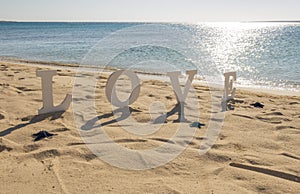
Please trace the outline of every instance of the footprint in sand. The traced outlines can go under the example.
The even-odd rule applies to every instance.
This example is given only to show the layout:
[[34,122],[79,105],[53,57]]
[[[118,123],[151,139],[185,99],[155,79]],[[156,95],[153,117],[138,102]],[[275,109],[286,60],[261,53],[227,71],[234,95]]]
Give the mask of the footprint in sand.
[[284,121],[291,121],[291,120],[285,117],[284,116],[281,112],[272,112],[268,113],[255,115],[257,116],[255,117],[261,121],[273,124],[279,124],[283,122]]
[[290,102],[289,105],[291,105],[300,104],[299,102]]
[[201,157],[206,157],[208,159],[213,161],[222,163],[231,161],[231,158],[229,156],[217,153],[213,153],[207,152],[206,154]]
[[0,153],[6,150],[7,151],[11,151],[12,149],[13,148],[9,147],[2,143],[0,143]]
[[36,90],[25,87],[16,87],[16,89],[17,89],[24,92],[29,91],[36,91]]
[[2,138],[0,138],[0,153],[6,150],[6,151],[10,151],[13,149],[11,147],[7,146],[2,142]]
[[232,115],[245,118],[250,119],[255,119],[253,117],[246,115],[233,113]]
[[73,143],[68,143],[67,146],[74,146],[81,145],[85,145],[88,143],[80,142],[71,142]]
[[174,144],[174,142],[168,139],[160,138],[150,138],[151,140],[160,141],[161,142]]
[[280,112],[279,112],[272,112],[264,114],[267,115],[271,115],[280,116],[284,114]]
[[4,114],[0,113],[0,120],[1,120],[5,118]]
[[5,88],[9,87],[10,85],[7,83],[0,83],[0,86],[3,86]]
[[57,149],[48,149],[50,150],[46,150],[36,153],[33,154],[33,157],[38,160],[42,160],[46,158],[53,158],[57,156],[58,156],[62,155],[60,153]]
[[36,150],[40,148],[41,147],[37,144],[27,144],[29,145],[24,145],[23,148],[26,153],[29,152],[35,151]]
[[86,161],[90,161],[97,158],[97,155],[91,153],[89,154],[83,154],[81,158],[85,159]]
[[2,64],[1,66],[0,64],[0,71],[8,71],[8,66]]
[[62,132],[69,131],[71,130],[65,127],[61,128],[58,128],[50,131],[53,132]]
[[286,126],[280,125],[282,126],[276,126],[276,130],[290,129],[296,129],[296,127],[290,126]]
[[206,140],[207,140],[207,137],[195,137],[196,140],[201,140],[199,141]]
[[114,142],[119,143],[126,143],[141,142],[147,142],[147,140],[141,139],[117,139],[119,140],[115,140]]

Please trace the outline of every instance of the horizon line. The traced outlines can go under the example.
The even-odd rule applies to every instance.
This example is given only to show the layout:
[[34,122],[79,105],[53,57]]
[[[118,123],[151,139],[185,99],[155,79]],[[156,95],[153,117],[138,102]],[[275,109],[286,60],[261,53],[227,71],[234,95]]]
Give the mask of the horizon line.
[[1,24],[3,21],[3,23],[8,22],[6,23],[13,22],[18,23],[18,22],[22,23],[31,22],[37,22],[35,23],[43,22],[56,23],[54,22],[60,23],[58,22],[67,23],[192,23],[190,24],[197,23],[247,23],[247,22],[251,23],[260,22],[264,22],[269,23],[267,22],[273,23],[271,22],[278,23],[300,23],[300,20],[263,20],[235,21],[216,21],[218,20],[210,21],[189,21],[191,22],[185,21],[150,21],[152,20],[147,21],[125,20],[116,21],[118,20],[0,20]]

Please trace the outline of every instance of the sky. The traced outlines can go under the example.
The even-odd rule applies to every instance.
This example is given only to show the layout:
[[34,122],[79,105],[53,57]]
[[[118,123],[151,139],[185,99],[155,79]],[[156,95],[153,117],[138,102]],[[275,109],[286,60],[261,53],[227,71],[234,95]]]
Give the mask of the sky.
[[251,21],[267,21],[300,20],[300,0],[0,0],[0,20],[27,21],[107,21],[124,22],[128,21],[135,22],[205,22],[216,21],[220,22]]

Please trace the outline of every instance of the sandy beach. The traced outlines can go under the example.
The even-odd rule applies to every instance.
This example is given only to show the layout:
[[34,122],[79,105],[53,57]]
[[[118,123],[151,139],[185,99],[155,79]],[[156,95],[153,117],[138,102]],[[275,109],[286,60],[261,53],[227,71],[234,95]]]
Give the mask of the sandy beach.
[[[237,89],[235,99],[234,110],[226,111],[223,126],[216,142],[206,154],[200,156],[199,148],[205,136],[205,130],[209,121],[210,111],[209,107],[210,91],[206,86],[194,85],[201,108],[200,122],[206,125],[198,129],[189,145],[178,157],[164,165],[157,168],[137,171],[117,168],[99,159],[85,144],[74,122],[72,105],[66,112],[37,116],[38,112],[42,105],[42,96],[41,79],[35,75],[37,69],[50,70],[49,66],[22,64],[14,62],[1,61],[0,66],[0,177],[0,193],[142,193],[298,193],[300,188],[300,96],[265,93],[254,91]],[[168,142],[178,124],[172,122],[177,115],[168,116],[167,122],[163,130],[150,135],[142,136],[133,135],[125,131],[115,122],[111,122],[111,105],[104,94],[104,89],[109,73],[99,76],[96,95],[97,114],[106,116],[96,121],[105,124],[104,129],[113,141],[126,148],[139,150],[152,148]],[[163,101],[166,105],[166,110],[170,110],[176,103],[176,99],[170,84],[157,80],[142,80],[142,87],[140,96],[136,102],[130,106],[135,110],[132,115],[138,122],[145,122],[149,120],[146,105],[155,100]],[[60,103],[67,93],[72,93],[75,72],[73,68],[52,66],[52,69],[58,69],[58,75],[53,77],[54,104]],[[57,134],[51,138],[33,142],[32,134],[36,133],[42,130]],[[249,104],[259,102],[266,105],[262,108],[255,108]],[[86,101],[91,98],[86,95]],[[73,103],[78,99],[73,99]]]

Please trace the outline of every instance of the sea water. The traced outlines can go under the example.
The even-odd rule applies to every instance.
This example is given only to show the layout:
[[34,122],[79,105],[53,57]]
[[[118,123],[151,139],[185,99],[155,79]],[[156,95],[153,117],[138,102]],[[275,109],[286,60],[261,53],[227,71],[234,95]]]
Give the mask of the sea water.
[[213,77],[216,73],[221,74],[227,71],[236,71],[238,76],[237,83],[241,86],[300,91],[300,23],[294,23],[261,22],[243,23],[209,23],[187,24],[112,23],[107,23],[35,22],[0,22],[0,56],[20,58],[28,60],[84,64],[115,66],[119,68],[133,68],[141,70],[159,72],[173,70],[167,66],[171,64],[178,69],[190,69],[196,66],[203,77]]

